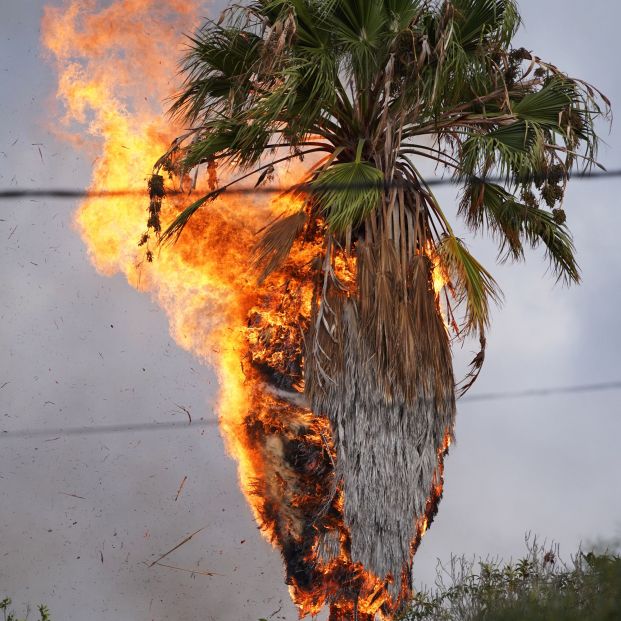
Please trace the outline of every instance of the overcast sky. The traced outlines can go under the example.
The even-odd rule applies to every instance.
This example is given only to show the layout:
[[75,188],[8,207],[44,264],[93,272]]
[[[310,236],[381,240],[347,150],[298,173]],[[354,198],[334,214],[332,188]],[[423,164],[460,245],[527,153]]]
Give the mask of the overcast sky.
[[[226,456],[216,428],[189,428],[184,430],[26,439],[0,436],[0,597],[11,594],[17,604],[47,602],[57,621],[121,619],[125,621],[180,620],[256,621],[283,607],[273,618],[295,619],[277,552],[260,538],[236,483],[235,464]],[[73,201],[24,200],[0,203],[0,430],[185,420],[178,404],[190,409],[194,420],[212,418],[216,384],[213,373],[169,339],[166,317],[148,297],[132,289],[121,277],[103,278],[92,267],[72,223]],[[432,580],[436,557],[447,559],[451,553],[519,556],[526,531],[560,543],[567,557],[581,541],[615,537],[621,526],[620,392],[608,392],[460,404],[456,430],[457,443],[447,461],[445,495],[436,521],[425,538],[415,562],[416,581]],[[569,289],[555,285],[540,252],[529,252],[526,264],[499,266],[493,270],[505,293],[505,305],[494,313],[486,365],[473,394],[620,380],[618,318],[621,299],[621,256],[617,242],[621,221],[618,199],[621,179],[575,182],[567,194],[566,208],[582,266],[583,285]],[[43,1],[0,0],[0,188],[88,186],[91,161],[54,136],[51,114],[56,75],[40,55],[39,28]],[[525,23],[516,41],[569,72],[596,84],[616,103],[620,98],[618,26],[621,8],[611,0],[571,3],[560,0],[524,0],[520,3]],[[144,565],[202,526],[204,530],[168,559],[171,565],[219,574],[211,577]],[[621,168],[621,140],[614,128],[600,154],[608,168]],[[470,247],[489,268],[495,263],[494,247],[482,240],[473,240]],[[175,495],[184,476],[188,478],[177,501]],[[453,201],[449,190],[440,193],[444,200]]]

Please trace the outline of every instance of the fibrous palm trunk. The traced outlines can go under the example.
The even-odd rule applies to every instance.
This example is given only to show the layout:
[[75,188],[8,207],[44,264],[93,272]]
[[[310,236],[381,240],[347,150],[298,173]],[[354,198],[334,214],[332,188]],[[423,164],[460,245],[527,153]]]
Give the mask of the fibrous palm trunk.
[[439,457],[446,439],[452,432],[455,413],[454,383],[448,335],[444,325],[432,281],[433,264],[426,252],[423,233],[427,224],[421,212],[411,212],[403,197],[372,216],[377,221],[365,223],[366,236],[355,241],[355,288],[345,289],[339,282],[336,265],[339,252],[328,243],[322,290],[318,292],[311,323],[305,373],[306,388],[313,411],[329,418],[336,452],[336,477],[343,489],[345,522],[351,539],[351,558],[377,576],[393,576],[391,591],[396,596],[402,589],[401,577],[409,575],[417,521],[424,517],[430,492],[441,478]]

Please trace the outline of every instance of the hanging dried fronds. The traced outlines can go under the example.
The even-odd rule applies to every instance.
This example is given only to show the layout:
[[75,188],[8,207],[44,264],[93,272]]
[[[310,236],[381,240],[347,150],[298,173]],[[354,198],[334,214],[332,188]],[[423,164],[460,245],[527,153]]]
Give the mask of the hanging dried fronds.
[[161,230],[160,216],[162,201],[165,195],[164,184],[164,180],[162,176],[158,174],[154,174],[149,177],[148,183],[149,199],[150,197],[149,208],[149,215],[147,223],[147,227],[153,229],[157,235]]

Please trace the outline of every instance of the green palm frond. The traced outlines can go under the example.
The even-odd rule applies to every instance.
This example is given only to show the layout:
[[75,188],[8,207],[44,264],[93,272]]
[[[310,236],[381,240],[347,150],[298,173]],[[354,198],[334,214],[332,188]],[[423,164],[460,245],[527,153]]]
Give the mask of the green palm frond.
[[336,42],[349,57],[349,65],[353,74],[360,84],[370,85],[373,78],[373,74],[378,68],[378,61],[383,60],[383,55],[378,52],[384,48],[386,43],[387,15],[382,3],[375,0],[361,0],[354,2],[340,0],[336,2],[328,23],[335,35]]
[[311,188],[321,211],[325,214],[326,220],[331,230],[336,233],[344,233],[347,229],[357,227],[378,206],[381,194],[383,178],[382,172],[370,163],[358,159],[353,162],[339,163],[319,172],[311,184]]
[[416,17],[420,15],[423,7],[423,0],[385,0],[382,4],[387,15],[387,24],[392,33],[398,34],[407,30],[411,25]]
[[524,235],[534,248],[541,243],[546,247],[546,255],[558,280],[562,280],[568,283],[580,283],[580,274],[575,255],[575,249],[571,235],[566,225],[557,222],[553,213],[525,205],[520,214],[521,218],[521,225]]
[[528,153],[532,147],[535,138],[532,125],[525,122],[518,122],[510,125],[503,126],[488,133],[483,135],[484,139],[491,142],[494,147],[499,150],[504,149],[518,153]]
[[442,238],[436,248],[442,267],[450,277],[452,285],[456,292],[458,300],[465,305],[465,316],[463,330],[465,334],[474,331],[482,331],[490,323],[490,302],[499,303],[502,295],[498,285],[491,275],[469,252],[461,240],[453,235],[448,234]]
[[473,133],[462,145],[461,171],[467,175],[474,175],[485,174],[491,169],[496,169],[501,175],[510,177],[519,173],[524,174],[535,166],[539,155],[537,151],[539,131],[536,126],[525,121],[519,121],[508,125],[502,126],[485,133]]
[[513,195],[497,184],[474,180],[465,191],[460,206],[460,212],[465,216],[468,223],[473,229],[481,228],[485,223],[500,240],[500,259],[511,257],[518,260],[524,256],[523,245],[524,241],[534,248],[541,244],[545,246],[547,256],[557,277],[568,282],[579,282],[580,276],[576,261],[573,241],[565,224],[557,222],[553,214],[532,204],[528,205],[519,202]]
[[295,142],[301,141],[308,133],[308,128],[320,121],[322,113],[333,109],[336,101],[335,81],[337,80],[338,66],[335,58],[326,47],[306,47],[295,61],[291,62],[290,67],[283,73],[283,77],[291,94],[286,106],[282,108],[287,125],[287,136]]
[[233,28],[225,28],[209,22],[194,37],[190,37],[191,48],[182,66],[186,76],[182,91],[175,96],[169,112],[174,116],[182,117],[191,124],[202,114],[208,113],[214,107],[222,112],[226,107],[237,107],[244,103],[251,87],[250,76],[260,57],[263,41],[256,34]]
[[520,227],[515,226],[515,222],[501,216],[512,209],[516,211],[522,207],[515,201],[513,196],[497,184],[480,181],[473,181],[465,188],[460,205],[460,213],[464,216],[467,223],[473,230],[481,229],[486,224],[492,232],[500,238],[500,248],[499,255],[505,259],[510,256],[515,260],[523,258],[523,247]]
[[195,137],[195,140],[186,147],[184,154],[184,165],[188,170],[208,160],[216,155],[229,152],[234,152],[237,137],[244,128],[243,123],[236,123],[232,121],[223,120],[211,122],[205,125],[202,133]]
[[456,24],[457,28],[457,37],[460,45],[466,48],[480,44],[487,37],[498,38],[500,43],[508,44],[518,28],[520,20],[514,0],[452,0],[451,4],[457,12]]
[[561,123],[563,111],[569,108],[574,98],[574,86],[571,82],[558,78],[552,80],[537,91],[528,93],[518,102],[512,105],[512,110],[521,120],[542,125],[553,128],[558,128]]

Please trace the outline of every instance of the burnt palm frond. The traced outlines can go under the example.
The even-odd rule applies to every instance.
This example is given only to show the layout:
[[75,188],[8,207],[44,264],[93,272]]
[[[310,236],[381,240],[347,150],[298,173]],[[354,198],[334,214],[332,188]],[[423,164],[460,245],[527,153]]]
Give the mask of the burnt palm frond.
[[263,282],[274,270],[281,266],[289,254],[295,240],[303,230],[308,218],[307,214],[303,210],[277,220],[265,229],[253,250],[254,266],[260,270],[259,283]]
[[194,213],[204,204],[208,202],[213,201],[218,197],[222,190],[217,190],[201,197],[183,210],[164,231],[160,237],[160,243],[163,244],[175,240],[180,235]]

